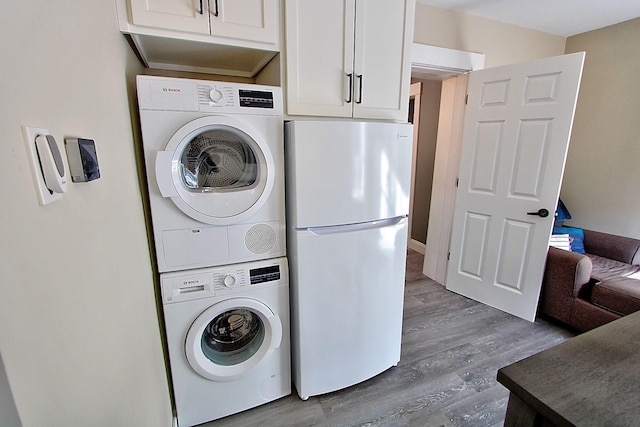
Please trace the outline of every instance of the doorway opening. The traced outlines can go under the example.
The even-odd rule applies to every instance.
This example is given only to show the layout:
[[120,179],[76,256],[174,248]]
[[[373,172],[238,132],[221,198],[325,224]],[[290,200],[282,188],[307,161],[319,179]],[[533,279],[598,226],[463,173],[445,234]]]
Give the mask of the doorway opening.
[[442,82],[438,80],[432,80],[412,78],[409,114],[408,121],[414,125],[414,134],[411,179],[409,234],[408,247],[424,255],[426,243],[434,168]]
[[466,87],[466,72],[484,68],[484,54],[459,51],[414,43],[412,49],[412,83],[419,83],[412,92],[410,100],[410,122],[414,123],[414,139],[410,204],[408,248],[424,254],[423,274],[443,284],[446,273],[446,264],[453,213],[455,192],[455,178],[457,173]]

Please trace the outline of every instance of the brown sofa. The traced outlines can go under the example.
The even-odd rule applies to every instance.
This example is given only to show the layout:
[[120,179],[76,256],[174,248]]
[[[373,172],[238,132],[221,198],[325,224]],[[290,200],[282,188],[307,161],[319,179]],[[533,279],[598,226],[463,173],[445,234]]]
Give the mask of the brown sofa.
[[586,331],[597,327],[630,313],[640,310],[640,240],[636,239],[588,230],[584,230],[584,241],[585,255],[551,247],[548,253],[543,282],[539,308],[539,313],[560,321],[581,331]]

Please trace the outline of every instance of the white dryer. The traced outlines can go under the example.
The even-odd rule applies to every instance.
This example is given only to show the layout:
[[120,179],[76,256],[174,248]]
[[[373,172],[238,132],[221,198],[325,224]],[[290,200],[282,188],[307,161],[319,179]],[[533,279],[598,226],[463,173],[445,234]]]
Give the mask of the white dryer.
[[285,256],[284,165],[283,114],[281,88],[268,86],[147,76],[137,76],[137,89],[153,229],[159,272],[166,272]]
[[191,426],[239,412],[291,394],[288,268],[286,258],[273,259],[227,266],[161,274],[161,283],[167,342],[179,427]]

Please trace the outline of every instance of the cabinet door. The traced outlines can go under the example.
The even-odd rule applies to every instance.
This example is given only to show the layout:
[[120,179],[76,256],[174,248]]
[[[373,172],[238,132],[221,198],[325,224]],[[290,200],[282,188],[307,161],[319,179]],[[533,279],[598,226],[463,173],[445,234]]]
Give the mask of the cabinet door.
[[208,4],[207,0],[130,0],[131,18],[133,24],[158,28],[169,29],[194,33],[209,34],[209,21]]
[[275,0],[209,0],[211,27],[211,35],[271,43],[277,43],[279,34],[278,30],[279,2]]
[[287,0],[285,4],[286,36],[286,55],[287,109],[288,115],[308,115],[342,117],[352,117],[352,95],[349,91],[350,85],[349,74],[353,74],[353,54],[355,7],[355,0]]
[[354,117],[363,118],[388,119],[406,121],[408,116],[409,87],[410,83],[410,55],[413,36],[413,23],[415,0],[357,0],[356,14],[355,55],[355,66]]

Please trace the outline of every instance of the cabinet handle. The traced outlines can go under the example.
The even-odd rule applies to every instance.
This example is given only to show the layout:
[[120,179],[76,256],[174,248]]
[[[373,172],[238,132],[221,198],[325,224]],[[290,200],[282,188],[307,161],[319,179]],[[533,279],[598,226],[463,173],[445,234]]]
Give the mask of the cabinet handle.
[[203,0],[199,0],[199,14],[203,15],[204,14],[203,5]]
[[348,99],[345,100],[347,104],[352,102],[353,80],[353,73],[348,73],[347,75],[349,79]]
[[359,96],[357,101],[355,102],[358,104],[362,103],[362,90],[363,76],[361,75],[356,75],[359,81]]
[[218,0],[214,0],[214,11],[213,15],[218,18],[219,14]]

